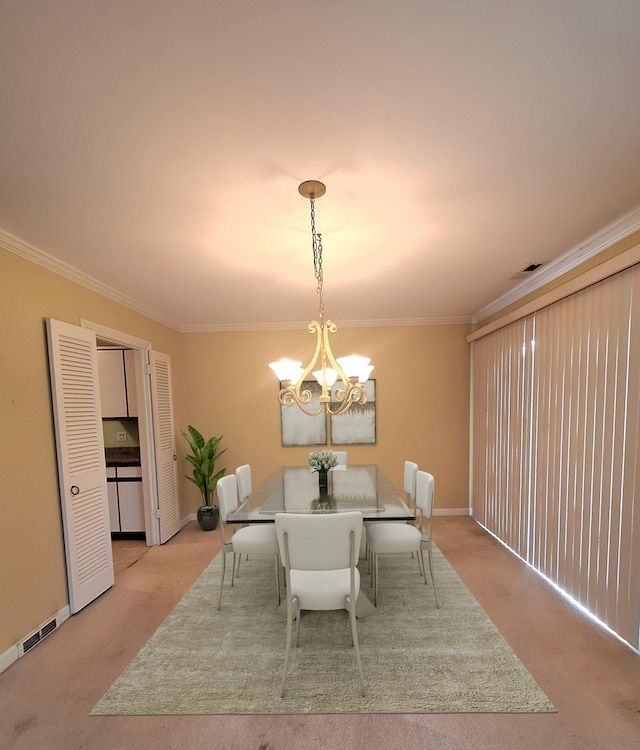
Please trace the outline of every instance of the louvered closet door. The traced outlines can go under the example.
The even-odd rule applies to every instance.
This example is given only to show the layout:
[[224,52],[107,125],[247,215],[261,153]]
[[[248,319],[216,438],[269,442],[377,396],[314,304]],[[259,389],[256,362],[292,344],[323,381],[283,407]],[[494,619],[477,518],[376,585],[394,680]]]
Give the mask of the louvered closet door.
[[175,435],[172,395],[171,364],[169,356],[158,352],[150,351],[152,397],[154,421],[154,435],[156,455],[160,540],[162,544],[179,531],[181,526],[178,505]]
[[71,614],[77,612],[110,587],[114,581],[103,442],[98,385],[95,332],[48,318],[47,326],[50,374],[54,416],[70,607]]

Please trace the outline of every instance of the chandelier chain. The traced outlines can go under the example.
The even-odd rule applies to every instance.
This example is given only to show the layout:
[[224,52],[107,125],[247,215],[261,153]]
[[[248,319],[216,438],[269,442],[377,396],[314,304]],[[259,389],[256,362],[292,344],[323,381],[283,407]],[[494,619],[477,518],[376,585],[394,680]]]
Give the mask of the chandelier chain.
[[319,317],[321,324],[324,320],[323,282],[322,238],[321,234],[316,232],[315,215],[315,199],[313,195],[310,197],[311,211],[311,227],[314,271],[317,284],[316,290],[319,298]]

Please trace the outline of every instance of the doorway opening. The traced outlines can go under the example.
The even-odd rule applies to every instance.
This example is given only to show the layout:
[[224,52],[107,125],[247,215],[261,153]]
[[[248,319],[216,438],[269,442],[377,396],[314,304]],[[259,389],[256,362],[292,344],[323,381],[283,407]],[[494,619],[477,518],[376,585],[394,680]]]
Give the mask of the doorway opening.
[[150,548],[144,539],[112,539],[112,550],[114,573],[115,578],[136,563],[148,552]]
[[[157,513],[158,503],[150,375],[150,361],[151,343],[83,319],[81,326],[95,331],[97,353],[112,351],[118,352],[122,363],[122,377],[127,400],[125,420],[120,420],[110,411],[108,430],[110,446],[136,449],[136,457],[127,456],[132,462],[131,466],[107,467],[107,489],[110,494],[110,515],[112,527],[127,536],[116,541],[143,542],[131,547],[151,546],[161,544]],[[133,518],[127,518],[126,511],[124,526],[117,522],[122,519],[122,510],[133,510]],[[124,495],[126,506],[114,504],[117,486],[117,499]],[[117,365],[112,362],[106,365],[106,372],[117,370]],[[103,381],[101,376],[100,391],[102,396]],[[137,531],[138,539],[131,537]],[[121,552],[112,545],[112,551]],[[119,444],[118,437],[125,438]]]
[[98,365],[98,375],[106,469],[108,507],[115,575],[121,567],[116,558],[124,558],[125,567],[130,557],[140,545],[116,543],[143,541],[146,545],[143,472],[139,432],[139,405],[137,381],[137,364],[134,350],[115,345],[98,337],[96,342]]

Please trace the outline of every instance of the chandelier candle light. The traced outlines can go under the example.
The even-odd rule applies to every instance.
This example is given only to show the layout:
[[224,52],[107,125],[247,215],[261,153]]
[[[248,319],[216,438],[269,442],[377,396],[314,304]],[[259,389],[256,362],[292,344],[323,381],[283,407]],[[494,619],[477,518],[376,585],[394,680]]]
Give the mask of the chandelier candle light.
[[[325,195],[326,187],[322,182],[311,180],[299,184],[298,192],[310,201],[312,247],[314,268],[319,305],[318,320],[311,321],[307,327],[309,333],[316,334],[316,346],[314,356],[304,369],[301,362],[284,359],[268,364],[282,385],[279,395],[279,402],[286,407],[296,405],[306,414],[313,417],[322,412],[335,415],[344,413],[354,404],[366,404],[367,396],[364,386],[373,369],[369,358],[356,355],[335,358],[329,343],[329,334],[336,331],[337,327],[333,321],[325,319],[323,296],[322,238],[315,225],[315,200]],[[313,410],[310,404],[313,393],[303,385],[311,373],[321,387],[318,409]],[[334,389],[332,398],[332,388],[337,381],[341,386]]]

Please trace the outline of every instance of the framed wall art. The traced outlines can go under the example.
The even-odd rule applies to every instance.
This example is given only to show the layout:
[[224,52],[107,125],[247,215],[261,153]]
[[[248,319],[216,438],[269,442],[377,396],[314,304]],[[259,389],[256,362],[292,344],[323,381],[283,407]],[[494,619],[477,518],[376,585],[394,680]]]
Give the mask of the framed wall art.
[[368,398],[367,403],[363,405],[354,404],[342,415],[331,415],[330,419],[331,431],[331,445],[376,444],[376,412],[375,389],[375,379],[370,379],[363,385]]
[[[301,411],[296,405],[290,407],[280,406],[282,442],[282,446],[310,446],[327,444],[327,422],[324,410],[315,416],[310,416]],[[321,386],[315,381],[304,381],[303,390],[308,390],[313,394],[308,410],[313,411],[319,407],[319,397],[321,393]]]

